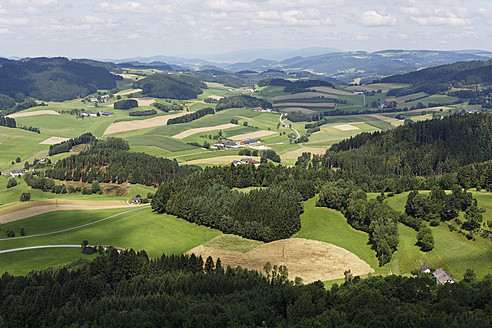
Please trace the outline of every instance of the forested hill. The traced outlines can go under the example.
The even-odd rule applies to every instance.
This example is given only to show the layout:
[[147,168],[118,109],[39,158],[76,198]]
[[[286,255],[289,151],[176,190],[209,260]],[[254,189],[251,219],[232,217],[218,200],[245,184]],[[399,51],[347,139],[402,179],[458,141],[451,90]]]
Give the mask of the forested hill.
[[480,84],[488,84],[492,83],[492,60],[487,61],[475,61],[459,62],[425,69],[401,75],[396,75],[384,78],[380,81],[386,83],[407,83],[412,85],[406,88],[391,90],[388,95],[400,96],[407,94],[422,92],[433,94],[445,91],[454,86],[458,87],[462,86]]
[[436,285],[435,279],[429,275],[421,275],[415,278],[392,275],[386,277],[376,276],[365,279],[353,278],[349,270],[344,283],[326,290],[320,281],[305,285],[288,281],[288,273],[284,266],[264,270],[266,275],[240,268],[223,268],[219,260],[203,259],[194,255],[163,256],[157,259],[149,259],[145,252],[126,251],[119,253],[112,248],[107,254],[101,255],[90,262],[80,261],[69,266],[33,272],[26,276],[15,277],[6,273],[0,277],[0,326],[5,327],[264,327],[482,327],[491,327],[492,285],[490,274],[481,281],[470,278],[454,284]]
[[106,68],[94,66],[69,60],[65,58],[34,58],[26,60],[3,62],[0,68],[0,93],[8,96],[19,102],[23,101],[27,96],[46,101],[63,101],[80,97],[84,97],[100,89],[111,89],[116,88],[116,81],[123,78],[110,73]]
[[133,87],[143,89],[142,94],[154,97],[178,99],[188,99],[195,98],[207,88],[207,85],[199,80],[193,77],[185,75],[155,74],[136,82],[134,82]]
[[442,119],[436,119],[414,123],[383,132],[363,133],[334,145],[330,149],[323,157],[323,164],[328,167],[336,167],[352,172],[369,175],[391,176],[398,175],[427,176],[449,172],[455,172],[460,167],[468,164],[487,161],[492,159],[492,113],[482,114],[455,115]]

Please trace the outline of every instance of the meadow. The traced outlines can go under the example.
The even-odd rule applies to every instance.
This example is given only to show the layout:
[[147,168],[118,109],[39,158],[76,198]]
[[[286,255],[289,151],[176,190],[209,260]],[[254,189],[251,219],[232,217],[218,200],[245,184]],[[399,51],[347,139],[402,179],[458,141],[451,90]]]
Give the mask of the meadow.
[[[172,216],[153,213],[148,206],[136,211],[112,218],[108,220],[78,229],[47,236],[18,239],[0,240],[0,250],[22,247],[44,245],[81,244],[83,240],[88,240],[90,245],[110,245],[127,249],[145,250],[150,257],[158,257],[164,254],[180,254],[209,240],[221,234],[219,231],[196,225]],[[39,215],[31,218],[2,225],[2,231],[12,228],[16,231],[22,227],[29,234],[54,231],[88,222],[93,220],[123,211],[120,209],[113,210],[81,211],[63,211]],[[72,249],[42,249],[0,254],[1,272],[7,271],[12,274],[26,274],[38,265],[43,267],[66,264],[77,257]],[[36,263],[31,267],[29,259],[35,257]],[[88,258],[77,250],[80,258]],[[11,261],[14,254],[17,261]]]

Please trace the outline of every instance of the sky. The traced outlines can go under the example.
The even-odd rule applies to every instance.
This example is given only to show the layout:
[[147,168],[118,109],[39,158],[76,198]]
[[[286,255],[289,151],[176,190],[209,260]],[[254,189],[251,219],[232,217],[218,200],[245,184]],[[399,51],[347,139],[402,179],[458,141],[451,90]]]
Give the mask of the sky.
[[298,49],[312,47],[329,47],[347,51],[354,50],[374,51],[388,49],[421,49],[444,50],[478,49],[492,51],[492,0],[280,0],[164,0],[137,0],[133,1],[111,0],[0,0],[0,55],[9,57],[62,56],[74,58],[129,58],[138,56],[208,54],[222,53],[246,49],[273,48]]

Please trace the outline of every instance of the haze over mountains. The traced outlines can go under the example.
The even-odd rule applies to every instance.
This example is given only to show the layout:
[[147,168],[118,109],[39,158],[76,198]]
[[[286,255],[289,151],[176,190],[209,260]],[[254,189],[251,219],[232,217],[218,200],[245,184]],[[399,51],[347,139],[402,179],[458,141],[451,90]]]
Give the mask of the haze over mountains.
[[357,51],[350,51],[346,52],[329,48],[306,48],[297,50],[273,49],[256,49],[212,55],[194,55],[180,57],[159,55],[150,57],[139,57],[120,59],[105,59],[109,61],[120,63],[138,63],[147,64],[159,62],[163,64],[178,65],[182,67],[194,70],[213,67],[228,71],[235,72],[247,70],[262,71],[273,69],[291,72],[305,70],[314,73],[324,75],[348,82],[355,78],[361,78],[363,83],[387,76],[406,73],[423,68],[463,61],[478,60],[486,60],[492,57],[492,52],[477,50],[441,51],[425,50],[384,50],[375,52]]

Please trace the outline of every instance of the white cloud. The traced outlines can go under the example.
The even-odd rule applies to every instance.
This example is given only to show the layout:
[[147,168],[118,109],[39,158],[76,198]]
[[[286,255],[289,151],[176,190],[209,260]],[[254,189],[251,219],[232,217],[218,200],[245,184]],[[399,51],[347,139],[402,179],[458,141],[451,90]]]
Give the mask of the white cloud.
[[121,3],[117,3],[101,2],[96,6],[96,10],[105,12],[114,13],[144,13],[149,12],[147,8],[139,2],[133,1],[128,1]]
[[396,17],[390,14],[387,15],[381,14],[374,10],[370,10],[366,11],[361,15],[359,20],[362,25],[371,27],[388,26],[395,26],[396,24]]
[[471,31],[467,31],[469,32],[457,33],[452,33],[450,34],[446,37],[447,39],[452,38],[456,38],[460,39],[464,38],[471,39],[477,39],[478,37],[478,36],[475,32]]
[[100,24],[105,23],[105,21],[102,17],[90,16],[90,15],[83,18],[82,21],[89,24]]
[[420,25],[425,26],[461,26],[468,25],[471,23],[469,19],[458,17],[453,14],[448,14],[447,17],[438,16],[432,15],[434,16],[418,17],[410,17],[410,19]]
[[13,34],[13,32],[12,32],[7,28],[1,28],[0,26],[0,35],[4,35]]
[[127,37],[130,39],[140,39],[144,38],[140,35],[141,34],[135,33],[132,34]]
[[416,16],[420,15],[420,10],[418,8],[414,7],[401,7],[399,10],[400,12],[404,14]]
[[249,1],[240,1],[232,0],[234,1],[224,0],[207,0],[207,4],[210,8],[215,10],[230,11],[253,11],[257,9],[258,9],[258,5],[254,3]]
[[10,0],[10,1],[13,5],[20,6],[32,6],[37,7],[50,6],[54,6],[58,5],[58,1],[56,0]]
[[7,10],[5,9],[0,5],[0,14],[4,14],[7,13]]
[[0,17],[0,25],[4,26],[7,25],[26,25],[29,23],[29,19],[24,17],[14,18],[16,17]]

